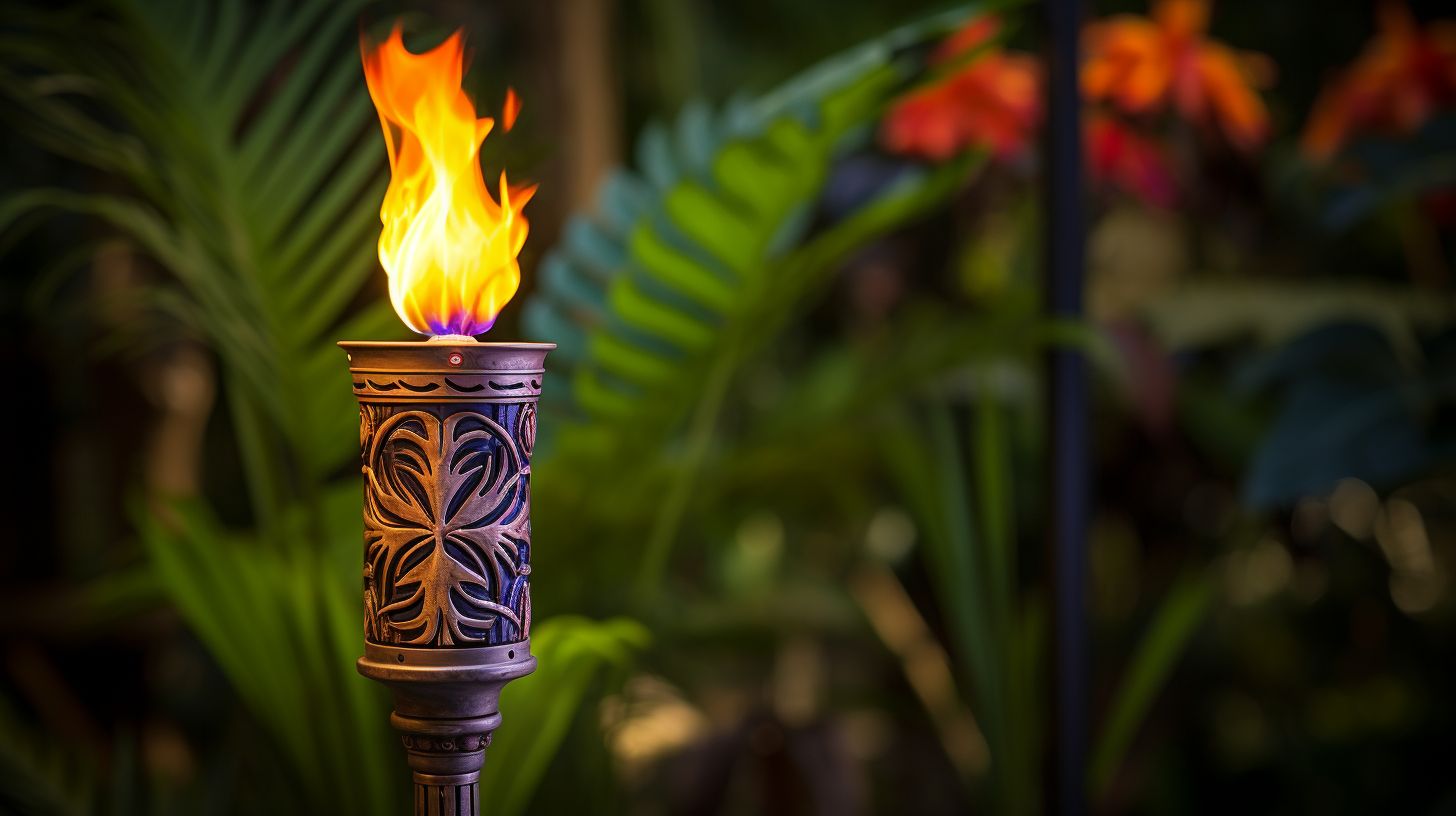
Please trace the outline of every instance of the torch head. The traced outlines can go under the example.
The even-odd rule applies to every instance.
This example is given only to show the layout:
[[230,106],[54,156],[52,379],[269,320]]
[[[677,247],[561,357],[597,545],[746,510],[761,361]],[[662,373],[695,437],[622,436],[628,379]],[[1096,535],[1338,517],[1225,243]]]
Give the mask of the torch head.
[[478,813],[478,777],[490,736],[500,722],[499,693],[506,683],[535,669],[530,651],[531,605],[531,458],[536,442],[537,406],[549,344],[503,344],[441,338],[425,343],[343,342],[360,411],[361,468],[364,476],[364,652],[359,672],[388,686],[394,694],[393,724],[401,733],[415,776],[418,801],[450,801],[458,813]]

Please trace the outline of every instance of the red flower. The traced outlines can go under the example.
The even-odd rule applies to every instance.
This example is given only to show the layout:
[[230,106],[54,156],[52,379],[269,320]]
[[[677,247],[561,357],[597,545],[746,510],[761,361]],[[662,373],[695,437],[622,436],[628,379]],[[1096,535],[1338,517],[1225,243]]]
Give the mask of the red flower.
[[881,138],[889,151],[943,161],[970,147],[986,147],[1004,159],[1020,154],[1033,138],[1040,119],[1039,72],[1035,59],[987,44],[1000,28],[995,18],[985,17],[973,20],[945,41],[932,59],[933,64],[943,64],[979,46],[985,50],[969,56],[966,65],[937,82],[911,92],[896,102],[882,124]]
[[983,45],[992,45],[995,38],[1000,33],[1001,27],[1000,20],[992,14],[970,20],[941,43],[930,58],[929,63],[933,66],[940,66],[952,61]]
[[1168,208],[1175,203],[1177,191],[1173,171],[1161,145],[1139,134],[1111,116],[1095,113],[1085,123],[1085,137],[1089,174],[1094,182],[1118,188],[1153,206]]
[[1302,138],[1301,149],[1314,160],[1328,159],[1354,135],[1363,132],[1396,135],[1413,133],[1438,109],[1456,105],[1456,22],[1435,22],[1421,31],[1407,6],[1387,2],[1379,12],[1379,30],[1359,58],[1318,97]]
[[1170,106],[1187,119],[1218,130],[1235,146],[1249,151],[1267,139],[1269,127],[1267,111],[1256,90],[1271,72],[1269,60],[1259,55],[1241,52],[1206,37],[1209,8],[1208,0],[1158,0],[1150,19],[1133,15],[1119,15],[1086,27],[1086,59],[1080,76],[1084,93],[1090,101],[1103,101],[1130,115],[1154,114]]

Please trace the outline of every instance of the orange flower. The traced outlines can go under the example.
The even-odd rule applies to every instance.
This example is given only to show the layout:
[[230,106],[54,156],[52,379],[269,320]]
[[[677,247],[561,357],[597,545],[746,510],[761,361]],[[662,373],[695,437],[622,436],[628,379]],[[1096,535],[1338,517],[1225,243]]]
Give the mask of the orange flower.
[[916,90],[897,101],[882,123],[881,139],[890,151],[944,161],[968,147],[987,147],[1004,159],[1018,155],[1033,138],[1040,118],[1039,68],[1031,57],[1002,50],[988,43],[1000,27],[995,18],[983,17],[972,21],[945,41],[932,58],[932,64],[944,64],[976,47],[986,47],[981,53],[970,55],[967,64],[939,81]]
[[1136,132],[1115,118],[1104,114],[1092,114],[1085,124],[1085,136],[1088,172],[1094,183],[1119,188],[1150,205],[1167,208],[1174,205],[1177,193],[1175,178],[1171,165],[1161,145]]
[[1353,65],[1327,87],[1315,103],[1300,144],[1305,154],[1319,161],[1331,157],[1353,135],[1361,131],[1397,135],[1408,134],[1418,129],[1434,110],[1456,104],[1456,22],[1437,22],[1421,31],[1407,6],[1387,2],[1379,12],[1379,31]]
[[1270,74],[1270,62],[1260,55],[1240,52],[1206,37],[1209,8],[1208,0],[1157,0],[1150,18],[1122,14],[1088,26],[1085,37],[1086,58],[1080,75],[1083,92],[1090,101],[1104,101],[1132,115],[1157,113],[1169,105],[1191,121],[1219,129],[1232,145],[1248,151],[1265,141],[1269,130],[1268,113],[1256,90]]

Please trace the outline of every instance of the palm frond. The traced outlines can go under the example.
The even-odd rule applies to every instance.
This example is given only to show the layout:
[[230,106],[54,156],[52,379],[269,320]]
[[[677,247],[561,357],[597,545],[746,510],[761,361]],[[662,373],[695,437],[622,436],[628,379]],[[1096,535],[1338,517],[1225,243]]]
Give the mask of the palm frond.
[[[833,272],[851,253],[945,201],[983,164],[979,155],[931,171],[910,167],[849,213],[828,217],[819,207],[836,161],[867,144],[875,122],[892,96],[925,72],[924,50],[974,11],[964,7],[907,27],[835,57],[758,100],[736,99],[717,110],[690,104],[671,127],[648,127],[637,144],[637,171],[619,170],[603,186],[596,216],[575,218],[540,267],[540,285],[524,309],[528,331],[559,343],[549,362],[556,386],[544,399],[552,421],[544,422],[535,487],[544,495],[561,488],[552,473],[571,473],[575,484],[593,488],[554,498],[587,509],[593,503],[620,524],[623,507],[652,507],[650,518],[633,520],[651,531],[623,544],[641,548],[641,555],[626,562],[636,565],[637,596],[649,597],[661,586],[661,575],[717,429],[719,408],[746,362],[780,336]],[[621,572],[622,558],[602,567]],[[625,472],[618,465],[628,459],[637,463]]]
[[158,261],[185,291],[186,324],[200,330],[218,352],[231,381],[245,386],[234,408],[253,417],[257,442],[286,452],[277,469],[266,469],[251,478],[258,516],[275,517],[290,494],[310,495],[351,457],[352,408],[342,366],[314,366],[313,351],[326,345],[375,267],[370,245],[385,168],[366,95],[358,92],[355,19],[363,2],[271,3],[258,15],[234,0],[208,4],[116,1],[82,12],[24,15],[22,65],[0,77],[0,88],[15,103],[17,124],[57,152],[123,178],[131,195],[107,196],[35,191],[18,195],[0,205],[0,226],[38,208],[78,211],[103,218]]
[[[765,319],[789,312],[815,279],[850,250],[923,210],[901,204],[879,221],[844,219],[851,228],[814,232],[813,218],[834,159],[863,138],[890,95],[924,68],[910,50],[940,37],[969,11],[961,10],[905,28],[834,58],[759,100],[736,99],[715,112],[702,104],[688,105],[672,127],[648,127],[637,144],[638,172],[620,170],[603,185],[597,216],[577,218],[568,226],[562,243],[542,263],[539,289],[524,310],[528,330],[559,342],[551,364],[571,381],[569,389],[557,389],[564,415],[601,421],[562,433],[617,435],[626,416],[641,419],[644,412],[681,421],[719,354],[736,354],[749,337],[770,338],[779,324]],[[865,210],[897,200],[945,178],[913,174]]]

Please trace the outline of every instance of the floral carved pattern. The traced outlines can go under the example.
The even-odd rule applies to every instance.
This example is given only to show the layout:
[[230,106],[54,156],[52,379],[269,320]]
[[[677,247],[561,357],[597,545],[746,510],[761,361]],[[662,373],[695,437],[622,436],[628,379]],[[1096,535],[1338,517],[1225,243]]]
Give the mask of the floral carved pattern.
[[520,441],[520,445],[526,456],[530,456],[534,448],[536,433],[536,407],[534,403],[527,403],[522,406],[519,416],[517,437]]
[[529,628],[527,548],[530,540],[529,454],[523,456],[512,434],[488,416],[468,410],[441,417],[426,411],[413,410],[365,417],[365,568],[366,636],[376,642],[418,646],[478,645],[520,639]]

